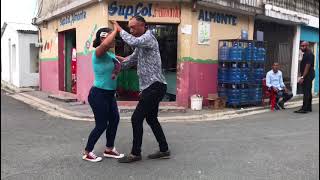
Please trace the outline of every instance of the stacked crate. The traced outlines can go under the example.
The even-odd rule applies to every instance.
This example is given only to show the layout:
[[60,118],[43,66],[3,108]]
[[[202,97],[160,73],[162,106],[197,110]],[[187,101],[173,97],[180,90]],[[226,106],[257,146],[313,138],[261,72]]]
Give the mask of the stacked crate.
[[266,56],[266,49],[265,51],[266,44],[265,42],[248,40],[231,39],[229,40],[219,40],[219,56],[218,63],[219,61],[218,78],[218,93],[220,97],[226,97],[227,101],[227,105],[232,106],[255,105],[259,105],[262,101],[262,80],[265,76],[264,67]]

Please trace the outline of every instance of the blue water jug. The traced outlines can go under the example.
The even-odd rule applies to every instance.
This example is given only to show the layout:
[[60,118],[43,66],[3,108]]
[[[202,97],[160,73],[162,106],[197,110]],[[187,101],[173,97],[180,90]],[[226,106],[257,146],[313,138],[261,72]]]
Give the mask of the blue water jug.
[[229,48],[227,46],[226,42],[224,42],[222,47],[220,47],[219,52],[219,60],[221,61],[225,61],[229,59]]
[[241,81],[241,70],[238,66],[237,63],[232,63],[229,69],[228,70],[228,82],[231,83],[240,83]]
[[227,83],[228,81],[228,69],[226,68],[219,68],[218,73],[218,82],[221,83]]
[[254,91],[252,95],[253,95],[253,99],[255,103],[260,103],[262,100],[262,88],[261,87],[257,87],[253,89],[255,90]]
[[263,68],[257,68],[254,70],[255,80],[257,84],[260,84],[261,83],[263,78],[264,78],[265,75],[264,70]]
[[249,70],[248,64],[244,63],[242,64],[241,65],[241,69],[240,67],[241,71],[241,83],[248,83],[250,79],[249,76],[250,68]]
[[228,68],[227,64],[223,62],[224,63],[219,63],[218,76],[218,82],[220,83],[224,83],[228,82]]
[[219,97],[227,97],[228,96],[227,91],[227,84],[223,83],[219,83],[218,86],[218,93]]
[[257,60],[257,56],[258,52],[256,47],[255,47],[253,43],[248,43],[248,47],[245,48],[245,60],[250,61],[255,61]]
[[249,92],[250,92],[248,88],[246,87],[242,87],[240,93],[240,102],[243,104],[249,104]]
[[238,44],[237,55],[237,59],[238,61],[242,61],[243,57],[243,52],[244,50],[241,43]]
[[235,41],[233,44],[233,45],[229,50],[229,59],[233,61],[237,61],[238,59],[238,45]]
[[259,47],[258,50],[258,61],[265,61],[266,52],[264,47]]
[[248,40],[248,32],[245,30],[241,30],[241,39],[246,40]]
[[240,105],[240,92],[241,92],[239,88],[236,84],[232,84],[230,88],[228,90],[228,96],[227,101],[229,105]]

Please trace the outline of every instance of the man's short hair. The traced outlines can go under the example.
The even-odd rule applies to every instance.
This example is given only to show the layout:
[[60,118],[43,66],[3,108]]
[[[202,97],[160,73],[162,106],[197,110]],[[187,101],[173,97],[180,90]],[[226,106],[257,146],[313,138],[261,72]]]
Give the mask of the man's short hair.
[[133,18],[140,22],[141,22],[145,24],[146,24],[146,23],[145,19],[141,16],[140,15],[136,15],[131,18]]

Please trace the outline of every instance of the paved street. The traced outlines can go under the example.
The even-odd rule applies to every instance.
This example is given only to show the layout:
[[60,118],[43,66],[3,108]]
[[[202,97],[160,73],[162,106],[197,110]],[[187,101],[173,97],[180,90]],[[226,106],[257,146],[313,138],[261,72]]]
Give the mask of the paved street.
[[[91,179],[116,180],[221,180],[316,180],[319,176],[319,111],[318,104],[314,105],[314,113],[302,115],[293,113],[293,109],[238,118],[239,119],[205,122],[162,123],[172,152],[172,158],[168,160],[149,160],[145,158],[147,154],[157,149],[157,144],[150,129],[146,124],[143,145],[143,161],[132,164],[119,164],[115,159],[105,159],[99,163],[91,163],[81,160],[81,155],[89,133],[94,126],[94,122],[73,121],[52,117],[34,109],[1,93],[1,179],[10,180],[54,180],[64,179],[69,180]],[[131,146],[132,133],[131,124],[122,122],[119,126],[116,142],[117,150],[128,153]],[[104,147],[105,140],[103,136],[96,146],[95,152],[100,155]]]

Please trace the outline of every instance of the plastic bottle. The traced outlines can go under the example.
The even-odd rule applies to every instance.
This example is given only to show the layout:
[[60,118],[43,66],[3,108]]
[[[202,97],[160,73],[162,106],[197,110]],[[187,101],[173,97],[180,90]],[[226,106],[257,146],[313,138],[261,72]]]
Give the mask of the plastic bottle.
[[224,63],[219,63],[218,76],[218,82],[221,83],[227,83],[228,81],[228,71],[227,64],[223,62]]
[[228,60],[229,58],[229,48],[227,46],[226,42],[224,42],[222,47],[220,47],[219,52],[219,60],[224,61]]
[[243,57],[243,49],[241,43],[238,44],[237,55],[237,59],[238,61],[242,61]]
[[240,83],[241,81],[241,70],[238,66],[237,63],[232,63],[230,69],[229,67],[228,78],[229,83]]
[[259,55],[258,60],[261,61],[265,61],[266,52],[264,46],[263,48],[262,46],[258,48]]
[[238,51],[237,53],[238,49],[238,45],[235,41],[233,44],[233,48],[232,46],[229,51],[229,56],[230,58],[229,59],[233,61],[237,61],[238,58],[237,57]]
[[242,29],[241,32],[241,39],[246,40],[248,40],[248,32],[246,30]]

